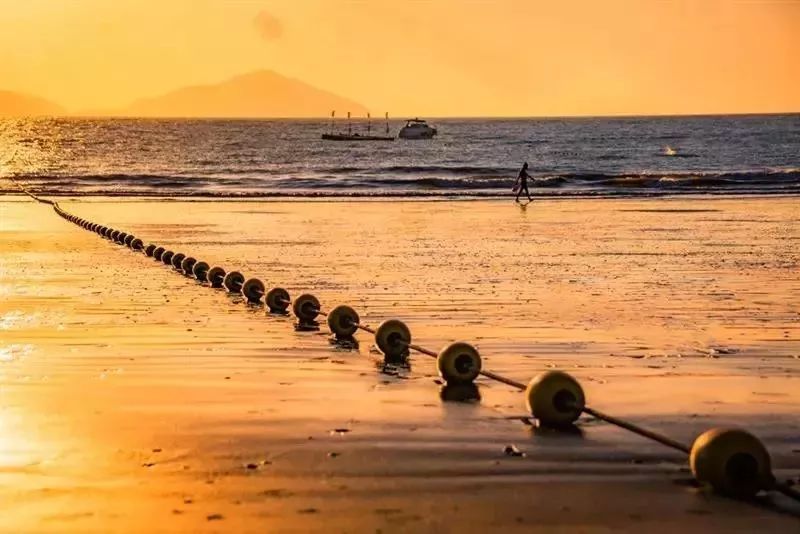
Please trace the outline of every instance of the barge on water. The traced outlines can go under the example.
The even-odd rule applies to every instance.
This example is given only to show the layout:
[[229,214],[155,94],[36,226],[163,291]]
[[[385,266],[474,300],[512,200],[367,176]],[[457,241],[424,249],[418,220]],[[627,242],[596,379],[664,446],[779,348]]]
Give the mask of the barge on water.
[[338,141],[394,141],[394,136],[389,136],[388,111],[385,116],[386,124],[386,136],[374,135],[371,134],[371,118],[369,112],[367,115],[367,134],[355,133],[352,132],[352,125],[350,121],[351,116],[349,111],[347,115],[348,121],[348,129],[347,133],[342,132],[338,133],[334,133],[334,127],[335,111],[331,111],[331,128],[329,133],[323,133],[321,137],[323,140]]

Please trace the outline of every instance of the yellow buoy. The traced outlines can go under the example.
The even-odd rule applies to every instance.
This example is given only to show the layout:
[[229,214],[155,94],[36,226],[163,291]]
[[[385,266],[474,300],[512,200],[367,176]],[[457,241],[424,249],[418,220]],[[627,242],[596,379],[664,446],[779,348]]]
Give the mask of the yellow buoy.
[[252,278],[249,279],[242,285],[241,290],[242,294],[246,297],[249,302],[258,304],[265,293],[265,285],[258,279]]
[[221,288],[226,274],[224,269],[220,267],[212,267],[207,273],[207,280],[213,288]]
[[271,289],[267,294],[265,300],[270,312],[280,314],[286,314],[288,308],[290,303],[290,295],[284,288],[276,287]]
[[410,344],[412,339],[410,330],[402,321],[395,319],[389,319],[381,323],[376,330],[375,336],[376,344],[387,359],[404,359],[408,353],[408,344]]
[[197,261],[194,265],[191,272],[195,277],[199,281],[203,282],[207,281],[207,275],[210,267],[208,263],[201,261]]
[[360,320],[358,313],[352,307],[345,305],[339,305],[329,312],[327,319],[328,326],[333,334],[338,338],[351,338],[356,331]]
[[525,391],[527,408],[530,412],[542,425],[554,427],[570,425],[579,418],[585,404],[585,396],[581,386],[571,375],[561,371],[548,371],[539,375],[530,381]]
[[191,276],[193,273],[193,267],[198,261],[194,258],[190,256],[183,259],[180,268],[186,276]]
[[748,432],[738,429],[715,428],[704,432],[694,441],[690,454],[690,465],[693,475],[699,482],[708,484],[719,493],[736,497],[752,497],[761,490],[769,489],[774,484],[774,478],[771,472],[771,462],[769,454],[764,445],[754,436]]
[[476,348],[465,342],[455,342],[447,346],[440,351],[437,357],[437,366],[440,376],[449,384],[461,384],[473,382],[480,372],[481,368],[481,358]]
[[293,311],[296,317],[299,319],[300,323],[313,323],[319,314],[320,306],[319,300],[314,296],[310,294],[302,294],[293,301]]
[[174,268],[180,270],[183,259],[186,257],[185,254],[181,253],[175,253],[171,259],[171,263]]
[[228,291],[233,293],[237,293],[241,291],[245,279],[243,274],[237,271],[231,271],[224,277],[223,284]]

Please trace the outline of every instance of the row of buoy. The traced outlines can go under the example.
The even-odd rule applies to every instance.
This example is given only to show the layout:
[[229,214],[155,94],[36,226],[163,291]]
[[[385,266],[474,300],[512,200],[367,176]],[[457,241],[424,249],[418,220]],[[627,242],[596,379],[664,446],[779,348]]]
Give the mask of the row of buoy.
[[385,320],[376,328],[363,324],[356,310],[346,305],[340,305],[325,313],[317,297],[305,293],[293,300],[284,288],[276,287],[267,291],[263,282],[256,278],[247,278],[239,271],[227,271],[223,268],[154,244],[144,245],[143,241],[132,234],[92,222],[68,213],[52,202],[55,212],[69,221],[134,251],[140,251],[149,257],[214,288],[225,288],[228,292],[240,294],[250,303],[264,303],[271,313],[287,315],[290,306],[301,327],[316,327],[318,316],[325,316],[330,330],[338,340],[349,340],[359,329],[374,335],[375,343],[388,361],[404,360],[412,350],[435,358],[438,372],[448,385],[472,384],[481,375],[524,391],[527,409],[539,425],[555,428],[572,426],[582,414],[587,414],[688,454],[691,471],[698,481],[725,495],[743,498],[751,497],[761,491],[777,490],[795,499],[800,499],[800,494],[786,483],[778,483],[772,473],[770,456],[763,444],[749,432],[739,429],[715,428],[702,433],[690,447],[629,422],[608,415],[586,406],[586,396],[580,383],[570,374],[555,370],[544,372],[525,384],[483,369],[479,351],[467,342],[453,342],[437,352],[412,343],[411,331],[405,323],[396,319]]

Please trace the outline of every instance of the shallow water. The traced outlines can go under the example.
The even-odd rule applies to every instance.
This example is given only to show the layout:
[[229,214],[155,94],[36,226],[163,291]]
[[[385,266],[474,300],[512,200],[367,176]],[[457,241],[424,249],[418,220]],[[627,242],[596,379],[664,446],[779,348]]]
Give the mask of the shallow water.
[[[320,135],[330,129],[328,121],[250,120],[30,119],[0,120],[0,177],[17,176],[36,190],[53,195],[227,196],[494,196],[508,194],[523,160],[531,163],[533,195],[616,196],[700,193],[734,194],[800,193],[800,115],[718,116],[708,117],[436,120],[440,134],[435,140],[345,143],[321,141]],[[0,180],[0,193],[16,190],[7,180]],[[396,134],[402,123],[393,120],[389,131]]]

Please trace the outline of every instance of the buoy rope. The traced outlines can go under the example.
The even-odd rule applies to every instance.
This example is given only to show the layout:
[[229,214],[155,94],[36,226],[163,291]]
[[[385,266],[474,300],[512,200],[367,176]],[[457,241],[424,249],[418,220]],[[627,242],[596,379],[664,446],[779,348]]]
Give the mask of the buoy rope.
[[375,329],[367,325],[364,325],[359,323],[354,325],[357,328],[366,332],[370,333],[374,335],[377,331]]
[[[581,406],[581,412],[636,434],[687,454],[691,453],[690,447],[663,435],[643,428],[635,424],[599,411],[587,406]],[[12,177],[8,178],[25,194],[40,203],[51,205],[58,214],[69,218],[76,217],[60,207],[57,202],[42,198],[31,192]],[[482,370],[478,374],[521,390],[526,390],[527,386],[520,382],[490,371]],[[781,482],[775,481],[771,488],[792,499],[800,501],[800,492],[790,486],[789,482]],[[405,346],[409,349],[434,358],[438,358],[438,353],[419,345],[400,339],[393,341]],[[357,322],[352,323],[354,327],[374,335],[378,331],[367,325]],[[326,317],[330,315],[318,306],[312,306],[309,311]],[[288,307],[293,304],[291,300],[280,298],[278,302]],[[81,220],[86,224],[86,220]]]
[[691,447],[688,446],[657,433],[643,428],[639,426],[596,410],[585,405],[581,411],[587,414],[619,427],[627,430],[631,432],[655,441],[688,454],[691,452]]
[[59,205],[55,202],[47,199],[44,199],[31,192],[14,178],[10,176],[7,178],[15,185],[25,194],[40,203],[47,204],[56,207]]
[[[485,370],[482,370],[478,373],[483,376],[516,388],[523,391],[528,387],[522,383],[494,372]],[[398,343],[404,345],[408,348],[417,352],[436,358],[438,357],[438,353],[419,345],[407,342],[401,339],[396,341]]]
[[404,340],[400,339],[395,342],[417,352],[436,358],[438,357],[438,353],[429,349],[423,347],[419,345],[407,342]]
[[514,387],[520,390],[520,391],[524,391],[527,387],[525,384],[490,371],[485,370],[481,370],[480,373],[481,375],[506,384],[510,386]]

